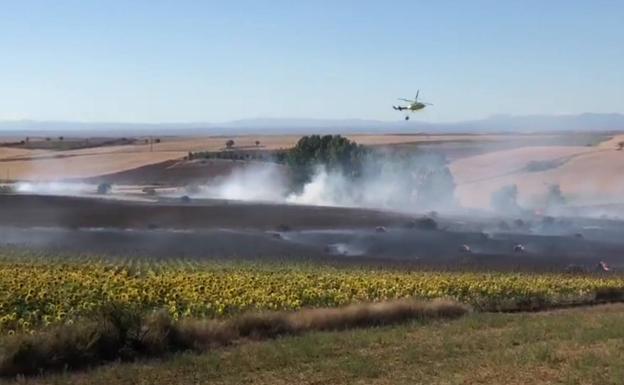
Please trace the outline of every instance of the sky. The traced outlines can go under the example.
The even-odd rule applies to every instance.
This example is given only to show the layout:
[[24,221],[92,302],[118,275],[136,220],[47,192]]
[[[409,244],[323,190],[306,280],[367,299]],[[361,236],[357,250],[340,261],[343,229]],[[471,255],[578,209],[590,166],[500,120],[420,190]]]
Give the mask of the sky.
[[438,1],[264,0],[251,1],[65,0],[0,0],[0,120],[24,119],[99,122],[218,122],[254,118],[299,118],[399,120],[403,116],[391,108],[398,97],[412,97],[419,88],[423,100],[435,104],[416,115],[417,120],[440,122],[479,119],[498,114],[574,114],[588,112],[624,112],[624,1],[525,0],[493,1]]

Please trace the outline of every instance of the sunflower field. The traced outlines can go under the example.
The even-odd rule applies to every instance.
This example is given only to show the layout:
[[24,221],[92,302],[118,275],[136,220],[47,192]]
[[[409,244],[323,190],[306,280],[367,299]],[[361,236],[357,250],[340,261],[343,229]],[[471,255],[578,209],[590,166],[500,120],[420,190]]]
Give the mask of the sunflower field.
[[333,307],[363,301],[378,301],[410,297],[429,298],[448,297],[481,308],[494,304],[519,303],[559,304],[592,302],[598,290],[624,290],[624,278],[619,276],[593,276],[515,273],[427,272],[357,268],[352,269],[312,266],[297,266],[230,264],[178,260],[161,262],[138,260],[112,261],[89,258],[81,260],[46,258],[27,259],[6,257],[0,259],[0,333],[26,332],[52,324],[70,324],[83,317],[87,317],[110,305],[120,306],[141,312],[164,309],[175,319],[187,317],[222,317],[250,310],[293,310],[305,307]]

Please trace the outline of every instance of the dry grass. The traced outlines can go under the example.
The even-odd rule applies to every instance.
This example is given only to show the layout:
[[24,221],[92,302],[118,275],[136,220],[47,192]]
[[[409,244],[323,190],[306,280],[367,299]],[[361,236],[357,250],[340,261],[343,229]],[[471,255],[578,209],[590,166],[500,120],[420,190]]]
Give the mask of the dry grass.
[[155,357],[178,351],[188,350],[205,351],[216,346],[225,346],[242,339],[264,340],[286,335],[302,334],[311,331],[344,329],[360,327],[387,325],[416,319],[421,320],[448,319],[460,317],[469,311],[467,307],[456,302],[444,301],[421,302],[412,300],[402,300],[383,303],[354,305],[335,309],[314,309],[291,313],[279,312],[248,313],[225,320],[189,320],[174,324],[166,312],[158,312],[144,318],[132,311],[117,308],[108,310],[94,319],[54,328],[30,335],[26,334],[9,336],[0,341],[0,376],[31,375],[44,372],[81,368],[119,359],[126,361],[141,357]]
[[512,385],[583,384],[592,385],[621,384],[624,371],[622,352],[624,333],[624,304],[526,314],[475,313],[451,322],[407,323],[392,327],[366,328],[337,332],[312,333],[255,343],[238,344],[203,354],[178,354],[165,361],[161,360],[142,361],[130,364],[111,364],[88,372],[32,377],[17,382],[32,384],[119,385],[124,384],[177,385],[214,384],[407,384],[455,384]]
[[399,300],[397,301],[385,302],[370,304],[356,304],[341,308],[319,309],[308,309],[287,315],[287,322],[296,331],[303,331],[314,330],[318,331],[333,330],[339,330],[357,327],[386,325],[398,323],[411,319],[450,319],[460,317],[468,312],[468,308],[453,301],[443,300],[436,300],[429,302],[421,302],[410,300]]
[[209,319],[203,320],[189,319],[191,320],[184,320],[176,324],[176,328],[178,332],[178,340],[180,344],[185,346],[194,351],[203,351],[222,346],[229,345],[239,337],[235,328],[232,327],[232,323],[229,321]]
[[436,300],[428,302],[409,300],[397,300],[378,303],[356,304],[338,308],[305,309],[294,313],[276,312],[248,313],[233,319],[230,326],[234,329],[233,334],[239,337],[246,337],[256,339],[274,338],[281,335],[290,334],[298,334],[311,331],[341,330],[353,328],[388,325],[404,322],[410,320],[452,319],[465,315],[469,310],[469,308],[454,301],[442,300]]

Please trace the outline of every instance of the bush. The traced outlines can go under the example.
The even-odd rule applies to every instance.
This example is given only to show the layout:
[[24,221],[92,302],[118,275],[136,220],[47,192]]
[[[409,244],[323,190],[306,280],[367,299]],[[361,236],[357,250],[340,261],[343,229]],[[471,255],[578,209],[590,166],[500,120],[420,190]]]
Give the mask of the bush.
[[624,290],[620,288],[604,288],[596,291],[595,296],[595,300],[599,302],[620,302],[624,300]]
[[20,374],[37,374],[44,370],[51,371],[70,369],[76,369],[120,358],[124,360],[133,359],[139,355],[155,355],[141,339],[142,321],[138,314],[127,309],[112,307],[90,320],[85,320],[73,325],[65,325],[52,328],[33,334],[18,334],[8,337],[4,340],[2,354],[0,358],[0,376],[14,376]]
[[28,375],[37,374],[43,370],[54,370],[76,369],[101,362],[115,359],[118,355],[121,345],[121,340],[117,330],[111,324],[104,321],[87,321],[71,327],[65,326],[59,327],[32,335],[23,334],[6,337],[3,346],[0,362],[0,375],[5,376]]
[[98,185],[97,189],[97,193],[102,195],[107,194],[111,191],[112,187],[112,185],[108,183],[102,183]]
[[188,194],[192,195],[196,195],[200,193],[201,193],[201,188],[199,185],[195,184],[191,184],[184,187],[184,191]]
[[278,231],[283,232],[287,232],[292,230],[292,227],[288,225],[284,224],[281,224],[276,227],[277,232]]
[[555,225],[556,222],[554,217],[550,216],[544,216],[542,219],[542,224],[547,226],[551,226]]
[[15,190],[13,186],[9,185],[0,185],[0,195],[3,194],[11,194],[15,193]]
[[432,218],[426,217],[407,222],[405,226],[406,228],[410,228],[424,230],[436,230],[438,229],[438,225],[436,221]]

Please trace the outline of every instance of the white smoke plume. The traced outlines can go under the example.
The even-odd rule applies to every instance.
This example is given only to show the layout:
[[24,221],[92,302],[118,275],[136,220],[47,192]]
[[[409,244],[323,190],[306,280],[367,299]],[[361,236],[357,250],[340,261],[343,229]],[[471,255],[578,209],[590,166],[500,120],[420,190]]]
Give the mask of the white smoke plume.
[[97,190],[97,186],[92,184],[82,183],[54,182],[18,182],[13,185],[13,187],[17,193],[48,195],[55,195],[76,196],[88,194],[94,194]]
[[324,167],[318,167],[310,182],[304,185],[302,191],[297,193],[291,193],[284,199],[288,203],[324,206],[352,206],[356,205],[350,183],[345,176],[340,173],[328,173]]
[[365,162],[361,176],[356,178],[352,178],[337,170],[328,170],[322,166],[318,166],[309,181],[298,191],[292,192],[283,168],[273,164],[256,165],[234,171],[227,177],[216,179],[214,182],[200,188],[197,197],[311,205],[377,208],[416,212],[437,209],[451,208],[454,204],[453,192],[454,186],[449,171],[437,160],[422,156],[406,159],[385,159]]
[[216,178],[212,183],[199,187],[199,191],[194,196],[222,199],[249,201],[267,201],[272,202],[283,201],[287,193],[287,188],[286,177],[277,165],[268,163],[266,164],[257,164],[244,168],[237,168],[232,173],[225,177]]

